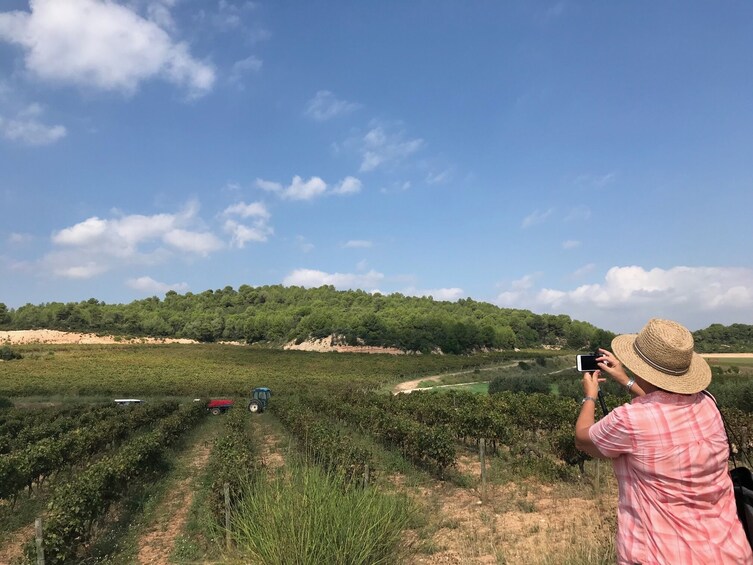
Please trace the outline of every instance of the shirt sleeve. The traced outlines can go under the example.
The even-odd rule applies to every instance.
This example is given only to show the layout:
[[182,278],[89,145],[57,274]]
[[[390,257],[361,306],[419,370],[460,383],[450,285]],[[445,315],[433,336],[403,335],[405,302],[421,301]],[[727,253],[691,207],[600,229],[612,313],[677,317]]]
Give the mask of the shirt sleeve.
[[632,453],[634,446],[633,447],[632,431],[630,425],[630,420],[627,413],[627,405],[623,405],[615,409],[606,416],[589,428],[589,436],[592,442],[603,455],[608,458],[615,458],[627,453]]

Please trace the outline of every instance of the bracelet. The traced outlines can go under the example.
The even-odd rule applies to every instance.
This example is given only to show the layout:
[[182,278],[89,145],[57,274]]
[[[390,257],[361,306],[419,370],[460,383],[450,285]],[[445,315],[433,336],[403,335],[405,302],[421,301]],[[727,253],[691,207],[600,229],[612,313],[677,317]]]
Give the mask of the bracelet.
[[582,399],[581,404],[582,406],[586,401],[590,400],[596,403],[597,399],[595,397],[589,396],[587,396]]
[[632,378],[631,377],[627,383],[626,383],[625,387],[628,392],[630,392],[632,387],[635,383],[635,380]]

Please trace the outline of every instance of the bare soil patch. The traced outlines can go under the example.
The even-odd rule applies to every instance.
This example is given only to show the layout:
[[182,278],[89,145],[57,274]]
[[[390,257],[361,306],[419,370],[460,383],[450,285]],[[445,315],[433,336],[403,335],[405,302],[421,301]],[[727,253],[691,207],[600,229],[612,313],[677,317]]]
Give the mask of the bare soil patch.
[[194,340],[173,338],[155,338],[145,337],[125,339],[113,336],[105,336],[89,333],[66,332],[55,330],[42,329],[38,330],[24,330],[0,331],[0,342],[8,342],[12,345],[33,344],[117,344],[140,343],[199,343]]
[[154,524],[139,540],[138,563],[146,565],[167,565],[176,540],[183,530],[194,495],[194,484],[206,466],[211,452],[211,446],[209,442],[200,441],[190,449],[189,477],[177,483],[163,502],[163,507],[157,511],[157,516],[169,517],[162,522]]
[[35,528],[34,524],[30,524],[10,534],[0,544],[0,563],[7,564],[21,563],[23,556],[23,548],[26,542],[34,536]]
[[285,458],[281,452],[282,438],[270,426],[261,424],[263,427],[263,442],[260,447],[261,451],[261,456],[264,466],[269,469],[276,469],[285,466]]
[[409,562],[416,564],[487,564],[500,563],[528,565],[568,553],[581,540],[583,531],[593,532],[605,536],[612,536],[611,521],[616,512],[616,494],[610,492],[605,498],[572,496],[558,488],[533,482],[520,484],[488,485],[488,504],[483,504],[476,491],[441,483],[432,488],[421,487],[408,490],[408,494],[420,503],[428,504],[433,521],[426,529],[432,533],[428,539],[419,532],[409,532],[406,538],[422,551]]
[[753,353],[705,353],[700,355],[707,359],[717,358],[722,359],[744,358],[748,359],[753,358]]
[[397,348],[356,345],[355,346],[343,344],[336,336],[329,336],[321,339],[310,339],[297,344],[295,340],[289,342],[283,346],[284,349],[289,350],[320,352],[366,353],[373,354],[381,354],[402,355],[407,353]]

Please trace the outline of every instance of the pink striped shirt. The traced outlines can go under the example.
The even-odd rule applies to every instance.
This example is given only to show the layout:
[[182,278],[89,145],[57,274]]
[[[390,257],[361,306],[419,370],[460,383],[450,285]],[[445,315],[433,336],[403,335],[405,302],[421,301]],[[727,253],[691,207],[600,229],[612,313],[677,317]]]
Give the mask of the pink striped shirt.
[[622,405],[588,429],[591,440],[603,455],[612,459],[619,487],[617,542],[618,563],[651,565],[738,564],[753,565],[753,555],[737,516],[732,484],[728,474],[728,444],[722,421],[712,399],[702,394],[683,395],[658,391],[633,399],[631,404]]

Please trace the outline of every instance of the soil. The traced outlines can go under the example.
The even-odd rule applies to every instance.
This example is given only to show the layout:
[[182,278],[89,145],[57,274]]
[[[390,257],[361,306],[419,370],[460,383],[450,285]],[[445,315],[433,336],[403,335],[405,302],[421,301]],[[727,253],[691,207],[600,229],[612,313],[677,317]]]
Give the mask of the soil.
[[499,563],[528,565],[546,560],[551,562],[553,556],[566,554],[583,541],[583,532],[605,536],[612,536],[610,520],[616,513],[616,493],[611,491],[601,497],[587,496],[571,496],[549,486],[531,481],[518,484],[488,485],[487,504],[481,500],[480,493],[472,489],[459,488],[447,483],[439,483],[431,488],[421,487],[408,489],[408,495],[421,504],[428,504],[434,521],[426,528],[432,534],[427,538],[419,532],[408,532],[406,540],[420,551],[409,562],[418,565],[461,564],[490,564]]
[[285,466],[285,459],[281,451],[282,439],[272,428],[272,426],[268,425],[264,422],[260,422],[258,427],[263,429],[263,433],[258,435],[263,438],[263,442],[261,446],[261,455],[264,465],[269,469],[276,469]]
[[199,342],[187,339],[167,338],[151,338],[147,337],[126,339],[113,336],[102,336],[90,333],[81,333],[42,329],[43,330],[26,330],[0,331],[0,343],[7,342],[11,345],[34,344],[113,344],[136,343],[181,343],[186,344]]
[[355,353],[383,354],[400,355],[406,354],[406,352],[397,348],[357,345],[353,346],[340,343],[334,335],[319,339],[310,339],[297,344],[295,340],[289,342],[282,347],[287,350],[293,350],[317,352],[332,352]]
[[201,474],[208,462],[211,451],[211,442],[200,441],[192,447],[189,455],[190,465],[188,478],[182,480],[171,489],[169,495],[162,503],[164,507],[158,510],[157,515],[167,517],[164,523],[153,524],[150,530],[145,533],[139,541],[138,563],[146,565],[167,565],[176,540],[183,530],[194,495],[194,482]]
[[30,524],[9,534],[7,538],[0,549],[0,563],[4,564],[21,563],[23,555],[23,549],[26,542],[33,538],[35,530],[34,524]]

